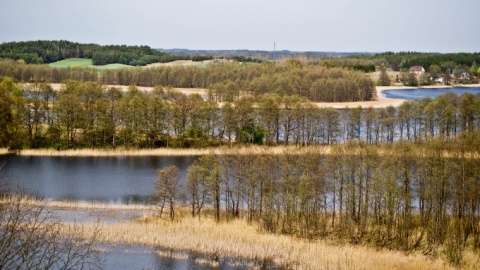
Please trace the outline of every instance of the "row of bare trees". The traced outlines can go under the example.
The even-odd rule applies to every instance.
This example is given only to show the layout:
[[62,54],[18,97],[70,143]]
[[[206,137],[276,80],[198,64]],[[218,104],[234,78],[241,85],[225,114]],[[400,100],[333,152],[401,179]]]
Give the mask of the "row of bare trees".
[[369,144],[389,143],[401,140],[419,143],[438,137],[446,139],[456,137],[463,133],[471,133],[480,129],[480,97],[468,93],[458,96],[454,94],[442,95],[434,99],[424,99],[405,102],[398,107],[390,107],[378,109],[361,107],[346,109],[319,108],[315,104],[296,96],[281,96],[273,94],[264,94],[256,98],[249,96],[239,98],[232,102],[226,102],[220,107],[217,103],[199,95],[185,95],[170,88],[156,87],[150,92],[144,92],[133,86],[126,92],[114,87],[106,88],[98,83],[90,82],[68,81],[58,93],[47,84],[30,84],[23,90],[10,79],[6,78],[0,84],[0,127],[0,145],[15,148],[39,148],[46,147],[69,148],[113,148],[117,147],[134,148],[177,147],[199,147],[222,144],[311,145],[340,143],[350,140],[364,140]]
[[270,233],[287,234],[309,239],[330,239],[358,244],[364,243],[409,252],[416,250],[435,257],[445,255],[452,264],[461,265],[464,251],[468,249],[478,251],[480,247],[480,177],[479,164],[480,142],[477,134],[446,141],[437,139],[421,145],[408,142],[400,142],[387,146],[372,146],[362,142],[351,142],[333,147],[329,155],[313,150],[306,152],[291,152],[276,155],[256,154],[209,155],[200,157],[189,167],[186,180],[182,183],[179,174],[169,174],[177,168],[171,167],[160,170],[156,181],[157,195],[172,208],[170,218],[174,219],[173,208],[182,205],[190,208],[192,216],[211,215],[218,221],[241,217],[250,222],[258,223],[261,229]]

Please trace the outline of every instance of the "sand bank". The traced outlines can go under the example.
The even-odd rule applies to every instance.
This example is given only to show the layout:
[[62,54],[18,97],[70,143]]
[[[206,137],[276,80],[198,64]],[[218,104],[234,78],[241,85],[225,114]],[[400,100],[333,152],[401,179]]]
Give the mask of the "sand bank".
[[[472,85],[439,86],[408,87],[402,86],[384,86],[376,87],[376,92],[377,96],[376,100],[370,101],[346,102],[321,102],[313,103],[320,107],[343,108],[355,108],[360,106],[364,108],[372,107],[375,108],[384,108],[390,106],[397,107],[407,100],[399,99],[387,98],[382,92],[395,89],[404,89],[427,88],[441,88],[464,87],[480,87],[480,84],[474,84]],[[207,89],[197,88],[173,88],[177,91],[187,95],[194,94],[207,95]],[[124,91],[128,90],[129,86],[117,85],[103,85],[107,88],[113,87],[117,87]],[[148,92],[153,90],[153,87],[149,87],[137,86],[139,90]],[[62,88],[63,84],[54,83],[56,84],[51,84],[52,88],[57,91]],[[220,107],[223,103],[219,103]]]

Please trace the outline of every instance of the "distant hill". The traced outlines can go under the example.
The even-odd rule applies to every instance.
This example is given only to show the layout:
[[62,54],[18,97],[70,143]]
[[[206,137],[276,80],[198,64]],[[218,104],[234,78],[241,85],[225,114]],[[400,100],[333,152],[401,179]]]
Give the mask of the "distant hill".
[[334,58],[361,55],[373,55],[373,53],[349,52],[312,52],[314,51],[301,52],[285,50],[277,51],[249,50],[244,49],[234,50],[194,50],[174,48],[175,49],[157,49],[158,51],[178,56],[195,55],[199,55],[210,56],[216,58],[234,58],[235,56],[262,60],[278,60],[296,58],[301,58],[309,60],[318,60],[326,58]]
[[191,58],[184,56],[177,56],[164,52],[159,51],[146,46],[137,46],[115,45],[102,46],[97,44],[84,44],[62,40],[56,41],[40,41],[12,42],[0,44],[0,58],[7,58],[15,60],[22,60],[27,63],[40,64],[47,64],[71,58],[79,58],[92,59],[93,65],[103,65],[116,63],[121,64],[135,66],[143,66],[148,64],[161,62],[163,63],[178,60],[187,60]]

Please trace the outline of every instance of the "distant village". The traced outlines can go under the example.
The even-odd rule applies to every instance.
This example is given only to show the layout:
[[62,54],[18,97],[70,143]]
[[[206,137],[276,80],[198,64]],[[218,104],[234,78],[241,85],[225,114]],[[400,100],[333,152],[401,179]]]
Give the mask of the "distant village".
[[418,66],[413,66],[408,69],[408,74],[402,73],[396,75],[396,82],[411,86],[418,85],[440,85],[463,84],[467,84],[478,83],[478,77],[472,76],[468,67],[459,66],[453,69],[454,70],[447,69],[445,73],[438,72],[434,71],[426,72],[425,67],[416,65]]

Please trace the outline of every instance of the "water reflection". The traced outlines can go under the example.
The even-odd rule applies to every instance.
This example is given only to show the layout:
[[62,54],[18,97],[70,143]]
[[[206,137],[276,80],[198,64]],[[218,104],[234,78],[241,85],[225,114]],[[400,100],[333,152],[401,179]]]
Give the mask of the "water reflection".
[[230,258],[221,258],[219,259],[195,253],[178,251],[171,251],[140,246],[118,245],[120,246],[105,246],[105,251],[102,255],[104,260],[104,269],[140,269],[163,270],[177,269],[180,270],[187,270],[220,269],[225,270],[248,269],[279,269],[279,267],[275,266],[272,261],[264,261],[258,262],[246,260]]
[[442,94],[450,93],[454,93],[460,96],[464,93],[471,93],[475,94],[480,93],[480,87],[453,87],[449,88],[427,88],[405,89],[395,89],[382,92],[388,98],[396,98],[410,100],[420,99],[425,97],[434,98]]
[[37,196],[52,199],[87,200],[96,200],[117,203],[148,203],[154,193],[153,183],[158,170],[171,165],[176,165],[181,172],[183,180],[186,175],[186,171],[196,158],[191,156],[173,157],[62,157],[30,157],[10,155],[0,157],[0,160],[7,159],[7,163],[1,171],[0,178],[4,180],[10,190],[19,190],[33,194]]

